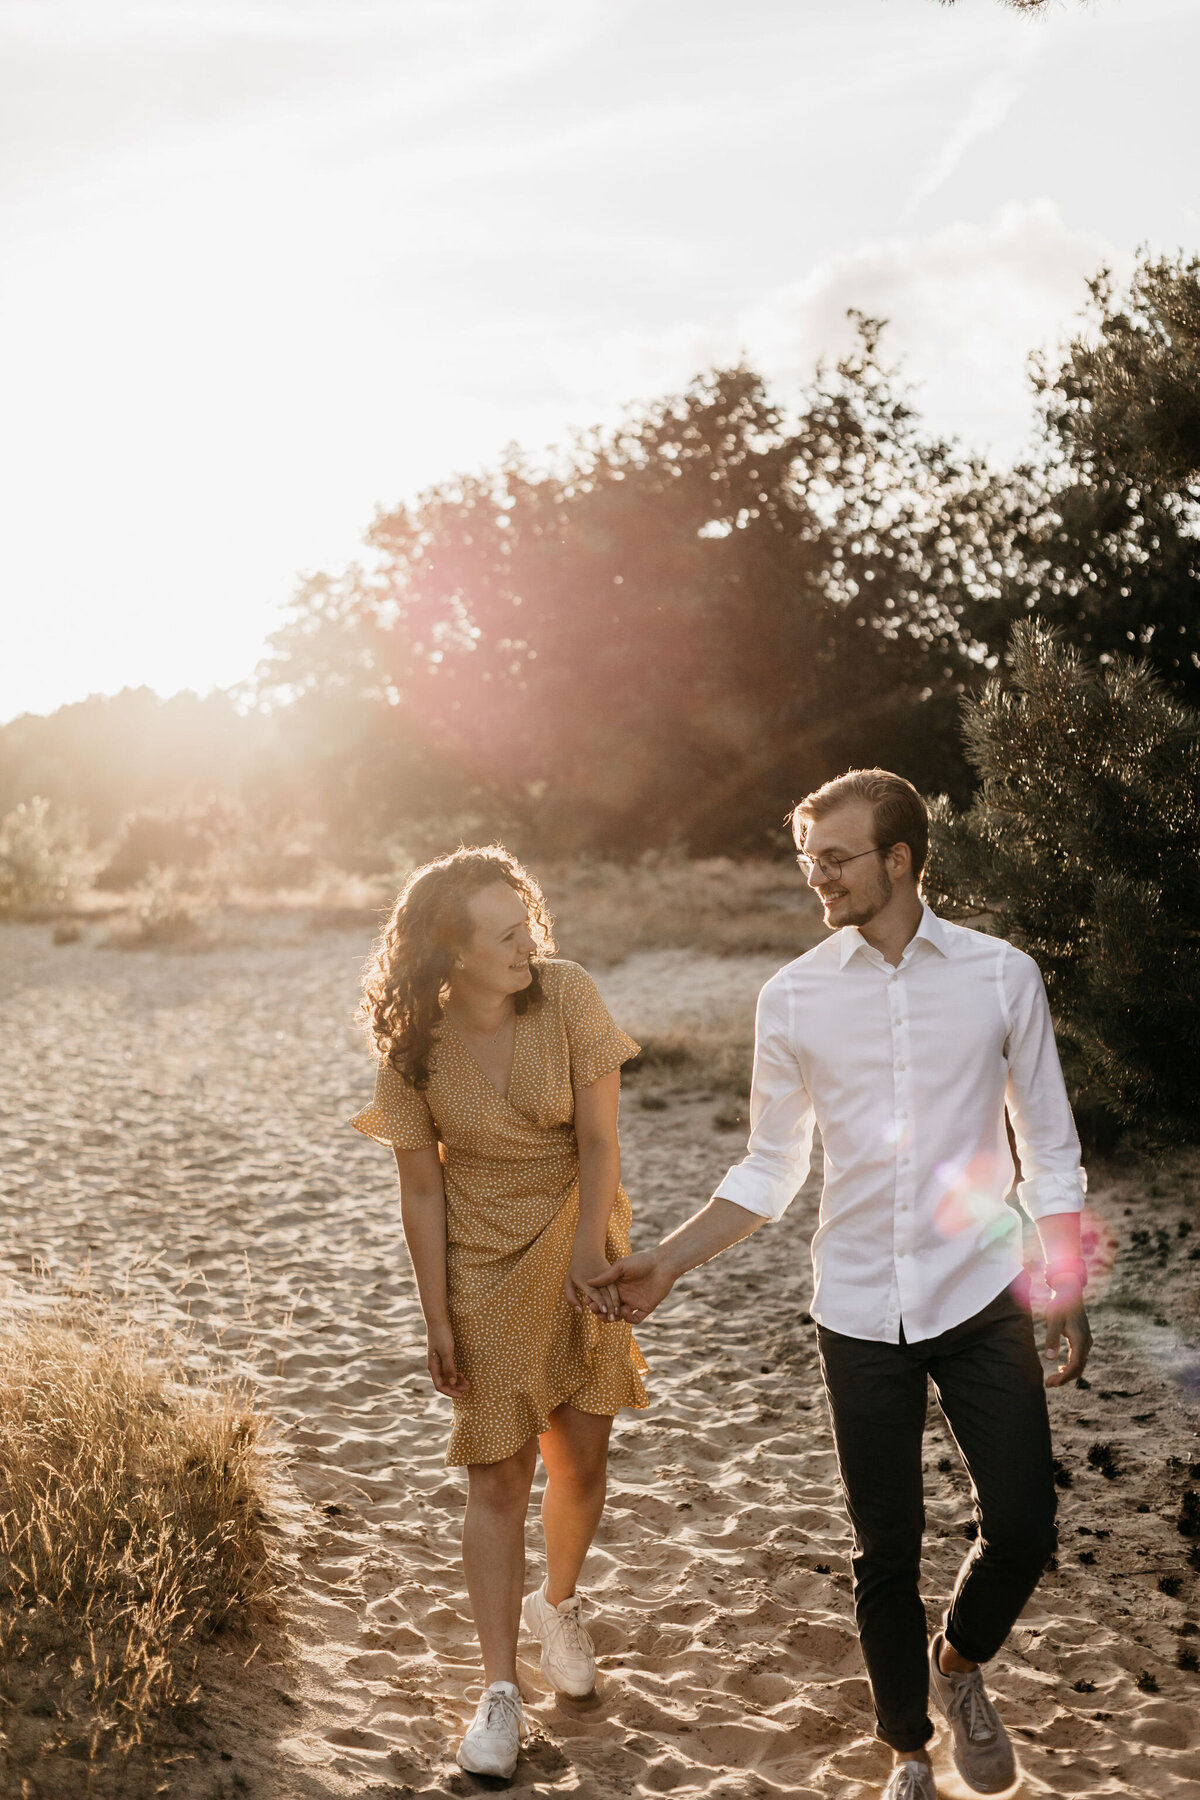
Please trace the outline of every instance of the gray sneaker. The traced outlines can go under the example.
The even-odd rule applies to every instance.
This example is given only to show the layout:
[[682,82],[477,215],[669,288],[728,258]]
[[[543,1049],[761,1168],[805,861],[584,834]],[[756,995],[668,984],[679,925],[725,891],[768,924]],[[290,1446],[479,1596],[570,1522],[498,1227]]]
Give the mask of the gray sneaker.
[[932,1768],[922,1760],[910,1760],[896,1765],[883,1794],[883,1800],[936,1800],[936,1788]]
[[953,1761],[964,1782],[979,1794],[1001,1794],[1014,1784],[1017,1772],[1013,1749],[1005,1729],[985,1689],[981,1670],[963,1674],[944,1674],[939,1667],[938,1658],[944,1635],[939,1631],[930,1645],[930,1675],[932,1696],[951,1728]]

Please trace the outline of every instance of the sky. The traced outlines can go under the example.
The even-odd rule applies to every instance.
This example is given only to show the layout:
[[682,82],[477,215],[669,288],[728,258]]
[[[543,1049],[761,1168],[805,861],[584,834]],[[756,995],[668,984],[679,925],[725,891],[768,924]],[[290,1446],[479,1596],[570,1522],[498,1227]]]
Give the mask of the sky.
[[1104,263],[1126,273],[1138,247],[1200,249],[1194,71],[1200,64],[1200,11],[1191,0],[1065,0],[1034,18],[985,0],[477,0],[0,0],[0,721],[129,685],[204,691],[249,677],[302,574],[352,561],[374,512],[519,443],[534,452],[683,384],[705,367],[747,356],[786,404],[847,341],[847,307],[881,316],[930,424],[1001,460],[1017,454],[1030,432],[1029,351],[1062,342],[1086,301],[1086,277]]

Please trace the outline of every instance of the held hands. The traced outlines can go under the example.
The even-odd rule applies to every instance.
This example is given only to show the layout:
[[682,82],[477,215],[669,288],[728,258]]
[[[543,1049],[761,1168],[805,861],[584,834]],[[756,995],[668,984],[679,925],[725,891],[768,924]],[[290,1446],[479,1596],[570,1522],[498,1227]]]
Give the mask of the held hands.
[[656,1251],[649,1250],[624,1257],[592,1277],[589,1286],[615,1291],[619,1298],[619,1310],[613,1315],[638,1324],[649,1316],[671,1290],[675,1279],[660,1261]]
[[1069,1352],[1066,1362],[1045,1375],[1046,1387],[1056,1387],[1082,1376],[1093,1340],[1084,1306],[1082,1291],[1078,1281],[1067,1280],[1054,1290],[1045,1310],[1045,1355],[1047,1359],[1058,1358],[1061,1340],[1065,1336]]
[[564,1299],[578,1313],[593,1312],[606,1322],[615,1322],[621,1315],[620,1297],[615,1286],[607,1283],[603,1272],[605,1257],[603,1246],[597,1253],[589,1253],[576,1245],[573,1249],[571,1260],[564,1283]]
[[437,1391],[454,1399],[465,1398],[471,1383],[458,1371],[452,1330],[448,1322],[427,1328],[427,1364],[432,1382]]

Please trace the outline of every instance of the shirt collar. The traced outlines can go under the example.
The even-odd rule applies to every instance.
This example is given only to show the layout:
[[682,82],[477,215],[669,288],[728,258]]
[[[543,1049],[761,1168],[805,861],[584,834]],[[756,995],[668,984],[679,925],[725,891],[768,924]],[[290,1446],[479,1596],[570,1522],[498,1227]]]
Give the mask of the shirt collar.
[[[922,916],[911,944],[924,938],[943,958],[949,955],[945,925],[932,911],[927,904],[923,904]],[[870,948],[857,927],[842,927],[839,933],[839,966],[843,969],[858,950]]]

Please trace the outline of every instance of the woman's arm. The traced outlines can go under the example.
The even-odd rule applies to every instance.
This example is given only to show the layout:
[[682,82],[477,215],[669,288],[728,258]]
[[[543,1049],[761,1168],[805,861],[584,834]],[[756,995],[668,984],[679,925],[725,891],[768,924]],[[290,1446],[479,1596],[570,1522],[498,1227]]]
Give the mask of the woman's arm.
[[614,1070],[575,1092],[574,1124],[579,1154],[579,1212],[571,1261],[565,1285],[565,1296],[576,1311],[595,1310],[606,1318],[616,1319],[621,1304],[615,1289],[591,1288],[586,1283],[607,1265],[606,1241],[608,1225],[620,1180],[620,1154],[618,1134],[620,1070]]
[[401,1217],[427,1331],[429,1372],[434,1385],[439,1392],[461,1399],[470,1385],[458,1372],[447,1301],[446,1208],[441,1164],[436,1148],[409,1150],[395,1149],[401,1195]]

